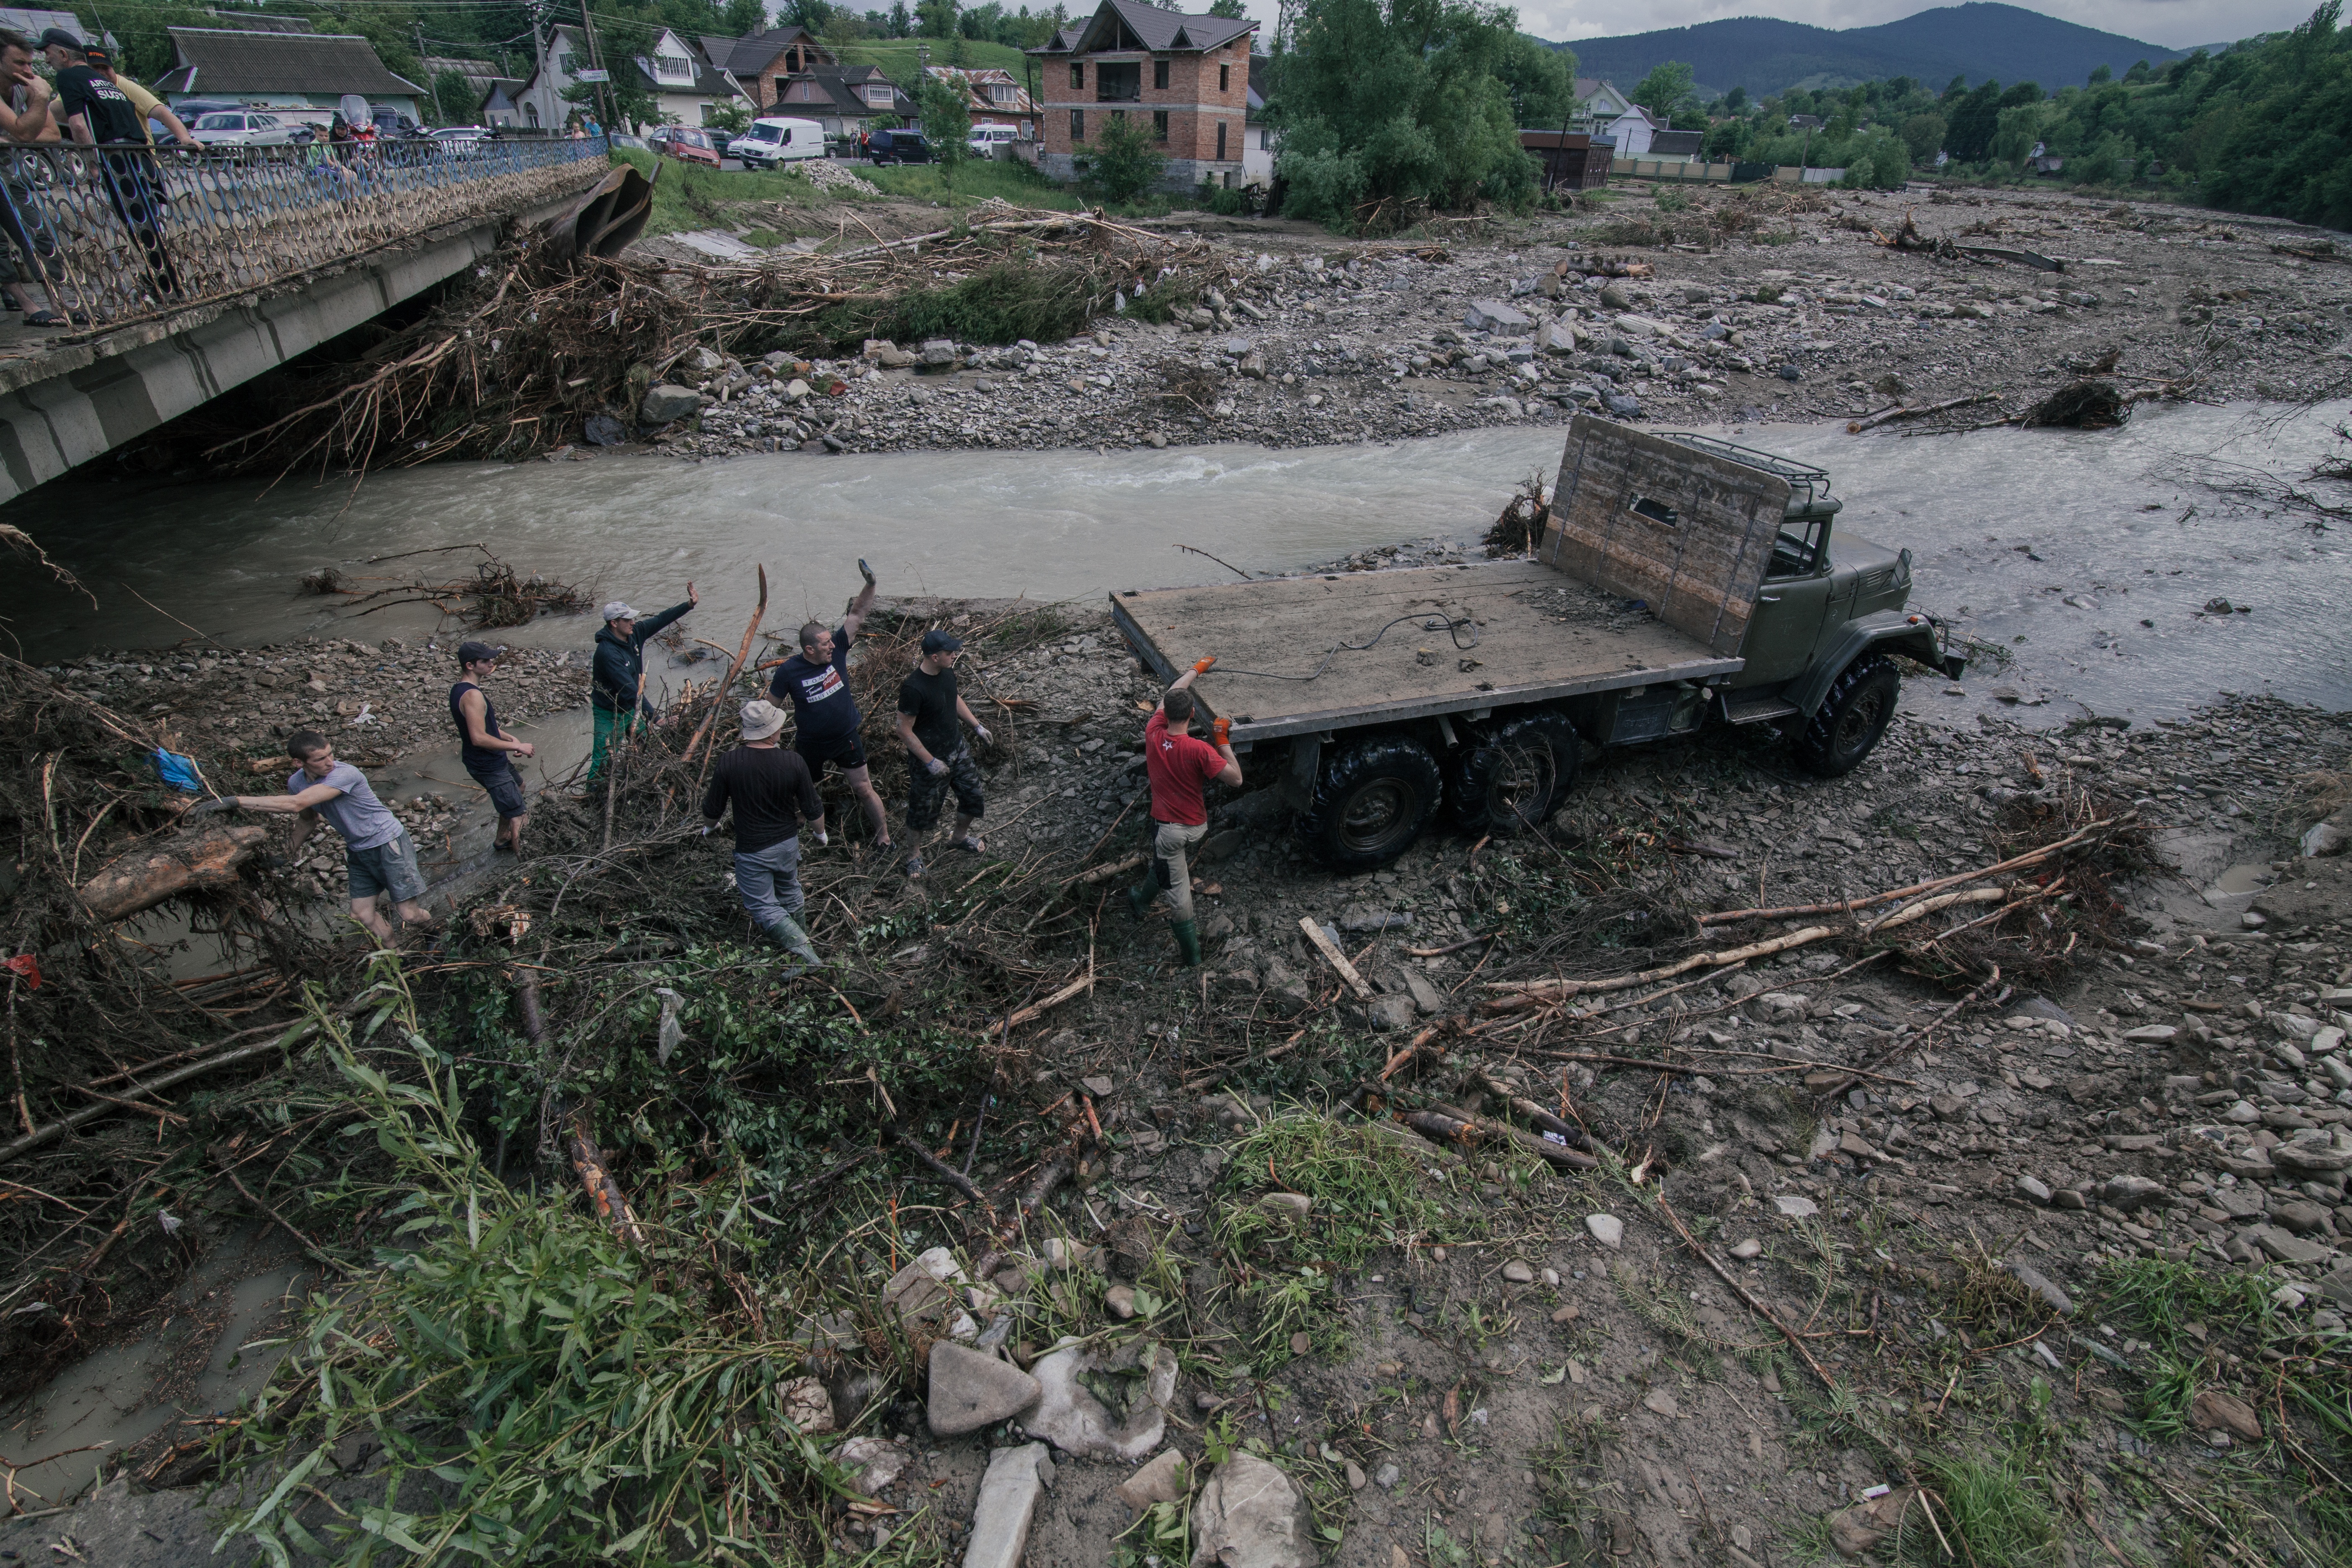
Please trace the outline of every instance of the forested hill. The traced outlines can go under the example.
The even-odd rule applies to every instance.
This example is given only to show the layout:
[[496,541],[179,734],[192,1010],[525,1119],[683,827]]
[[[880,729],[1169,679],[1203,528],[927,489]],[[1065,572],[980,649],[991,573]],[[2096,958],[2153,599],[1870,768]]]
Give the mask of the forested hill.
[[1718,93],[1738,86],[1759,97],[1795,87],[1846,86],[1867,80],[1906,76],[1940,88],[1957,75],[1969,79],[2032,80],[2053,86],[2082,83],[2102,64],[2118,77],[2142,58],[2158,67],[2180,57],[2179,52],[2057,19],[2013,5],[1974,0],[1969,4],[1939,7],[1877,26],[1836,30],[1760,17],[1739,17],[1633,35],[1577,39],[1571,43],[1582,76],[1607,78],[1628,89],[1656,65],[1670,60],[1688,62],[1700,87]]

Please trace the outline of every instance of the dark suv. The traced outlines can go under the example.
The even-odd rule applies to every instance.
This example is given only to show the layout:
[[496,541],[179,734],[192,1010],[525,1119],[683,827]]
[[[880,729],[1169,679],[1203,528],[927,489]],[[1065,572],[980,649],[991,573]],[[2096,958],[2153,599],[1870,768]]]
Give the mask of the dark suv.
[[933,152],[919,132],[905,130],[874,132],[868,141],[868,156],[873,163],[919,163],[933,162]]

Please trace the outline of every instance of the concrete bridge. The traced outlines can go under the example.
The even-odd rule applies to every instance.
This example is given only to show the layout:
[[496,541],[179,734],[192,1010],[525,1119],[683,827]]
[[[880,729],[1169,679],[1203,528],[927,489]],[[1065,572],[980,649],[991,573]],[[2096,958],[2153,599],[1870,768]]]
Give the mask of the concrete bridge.
[[610,170],[604,141],[498,140],[457,147],[417,142],[339,158],[324,147],[154,156],[48,145],[0,152],[0,217],[8,224],[19,268],[78,319],[72,331],[11,330],[0,345],[0,502],[29,490],[336,337],[488,257],[506,223],[554,216]]

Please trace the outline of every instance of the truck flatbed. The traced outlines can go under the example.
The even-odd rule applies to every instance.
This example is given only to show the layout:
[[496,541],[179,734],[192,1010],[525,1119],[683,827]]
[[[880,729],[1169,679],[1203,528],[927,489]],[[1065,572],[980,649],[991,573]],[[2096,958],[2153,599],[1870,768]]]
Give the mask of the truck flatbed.
[[1507,560],[1442,567],[1309,575],[1111,595],[1113,615],[1128,642],[1164,681],[1171,681],[1200,657],[1213,655],[1219,663],[1194,685],[1195,695],[1213,716],[1229,718],[1235,746],[1378,721],[1399,722],[1730,674],[1742,668],[1742,658],[1719,654],[1618,596],[1536,561]]

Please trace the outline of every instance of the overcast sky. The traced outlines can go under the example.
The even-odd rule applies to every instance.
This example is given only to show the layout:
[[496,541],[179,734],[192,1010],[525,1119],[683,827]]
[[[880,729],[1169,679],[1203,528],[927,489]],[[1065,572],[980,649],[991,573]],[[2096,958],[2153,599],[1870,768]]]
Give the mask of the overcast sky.
[[[1636,33],[1737,16],[1765,16],[1832,28],[1875,26],[1933,7],[1915,0],[1655,0],[1632,8],[1615,0],[1519,0],[1520,25],[1524,31],[1553,40]],[[2183,48],[2294,27],[2310,16],[2316,0],[2047,0],[2026,8],[2082,25],[2173,48]],[[1270,30],[1276,11],[1272,0],[1250,0],[1250,13]],[[1180,9],[1205,8],[1205,0],[1174,0]]]

